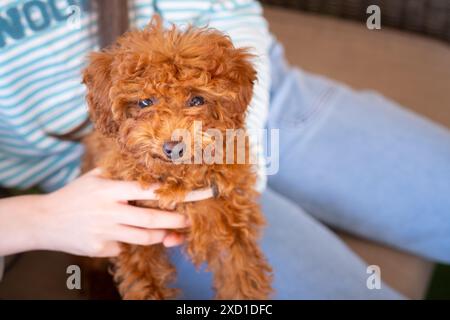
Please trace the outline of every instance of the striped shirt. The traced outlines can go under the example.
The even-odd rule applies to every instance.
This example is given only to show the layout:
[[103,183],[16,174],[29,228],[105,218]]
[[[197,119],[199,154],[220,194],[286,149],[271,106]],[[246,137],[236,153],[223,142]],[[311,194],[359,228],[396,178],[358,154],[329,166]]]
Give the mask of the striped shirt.
[[[97,15],[89,0],[42,0],[38,1],[22,0],[7,0],[0,3],[0,186],[25,189],[36,185],[47,191],[54,190],[64,185],[79,175],[81,157],[83,153],[83,146],[78,143],[58,140],[47,133],[63,134],[83,122],[87,116],[84,87],[81,83],[81,71],[86,63],[86,55],[89,51],[98,50]],[[165,21],[179,25],[191,24],[216,28],[229,35],[237,47],[250,47],[257,56],[254,61],[258,77],[247,118],[247,129],[263,128],[267,114],[269,99],[269,59],[268,54],[270,39],[266,22],[262,16],[262,9],[257,1],[249,0],[159,0],[130,0],[129,5],[130,24],[134,27],[143,28],[155,12],[160,14]],[[265,183],[264,166],[260,156],[258,189],[262,190]],[[262,147],[253,144],[253,151],[262,156]]]

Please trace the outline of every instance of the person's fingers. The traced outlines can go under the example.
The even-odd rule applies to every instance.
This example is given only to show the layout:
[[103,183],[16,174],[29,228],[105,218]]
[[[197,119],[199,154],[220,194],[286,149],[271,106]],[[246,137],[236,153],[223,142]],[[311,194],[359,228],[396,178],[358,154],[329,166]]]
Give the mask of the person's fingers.
[[117,241],[130,244],[141,245],[151,245],[161,243],[167,235],[169,233],[165,230],[161,230],[157,229],[151,230],[138,228],[127,226],[118,226],[113,232],[113,236]]
[[166,247],[171,247],[175,246],[180,245],[184,242],[185,238],[185,236],[181,234],[175,232],[171,232],[165,237],[163,241],[163,245]]
[[92,253],[92,257],[102,258],[115,257],[119,255],[121,251],[121,249],[120,244],[116,241],[110,241],[100,249]]
[[203,200],[208,199],[214,197],[214,193],[212,188],[208,188],[204,189],[200,189],[192,191],[188,193],[184,200],[184,202],[190,202]]
[[98,167],[96,168],[95,168],[85,173],[84,175],[88,176],[91,175],[96,176],[100,176],[102,172],[102,169]]
[[[161,186],[158,184],[153,184],[144,189],[136,181],[124,181],[104,179],[104,187],[114,199],[123,201],[128,200],[158,200],[158,196],[155,191]],[[207,188],[203,189],[195,190],[188,193],[183,201],[186,202],[191,202],[203,200],[214,197],[214,193],[212,188]],[[100,177],[101,171],[99,167],[88,172],[87,175],[92,175]]]
[[152,229],[176,229],[188,227],[188,222],[186,217],[178,213],[149,208],[140,208],[124,204],[122,206],[122,210],[118,211],[117,218],[117,222],[126,225],[143,228]]
[[105,188],[109,195],[116,200],[126,201],[127,200],[157,200],[157,196],[155,192],[160,186],[157,184],[153,184],[145,189],[140,186],[139,183],[132,181],[104,180],[107,181]]
[[[161,186],[158,184],[154,184],[145,189],[141,188],[141,187],[137,182],[131,181],[119,181],[109,180],[107,188],[112,197],[117,200],[158,200],[158,196],[155,191]],[[213,197],[214,195],[212,188],[202,189],[196,190],[189,192],[183,201],[186,202],[198,201],[207,199]]]
[[92,170],[87,172],[84,176],[90,177],[94,177],[96,180],[96,184],[98,184],[98,188],[105,191],[106,195],[116,200],[158,200],[155,194],[155,190],[159,188],[159,184],[152,184],[149,188],[143,189],[138,182],[132,181],[115,180],[102,177],[103,172],[101,168],[96,168]]

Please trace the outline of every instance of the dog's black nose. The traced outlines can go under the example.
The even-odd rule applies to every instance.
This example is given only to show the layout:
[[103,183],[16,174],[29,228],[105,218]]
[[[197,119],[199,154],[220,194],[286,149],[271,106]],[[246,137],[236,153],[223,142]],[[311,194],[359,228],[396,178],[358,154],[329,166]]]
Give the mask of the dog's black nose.
[[162,149],[167,158],[174,160],[181,158],[183,156],[183,152],[184,148],[182,143],[178,141],[168,141],[163,144],[163,145]]

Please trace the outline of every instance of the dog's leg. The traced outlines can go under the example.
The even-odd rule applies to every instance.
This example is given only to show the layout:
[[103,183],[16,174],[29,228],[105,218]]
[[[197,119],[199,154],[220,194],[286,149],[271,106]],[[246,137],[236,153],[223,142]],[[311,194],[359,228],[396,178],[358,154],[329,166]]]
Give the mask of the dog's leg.
[[191,208],[192,230],[188,238],[187,252],[197,266],[206,260],[210,271],[214,273],[214,288],[216,292],[216,299],[269,299],[272,292],[271,282],[272,282],[271,268],[258,245],[257,240],[258,231],[263,223],[263,218],[257,206],[251,204],[234,207],[229,199],[223,203],[212,200]]
[[240,235],[229,248],[223,248],[222,252],[209,262],[210,268],[214,275],[214,287],[216,291],[216,299],[269,299],[272,292],[271,283],[271,269],[255,240],[256,239],[244,239]]
[[177,289],[169,288],[168,285],[175,277],[176,270],[170,262],[165,249],[161,243],[156,245],[146,246],[123,245],[122,252],[114,261],[114,278],[118,286],[119,291],[123,299],[132,300],[154,300],[167,299],[175,297],[177,293]]

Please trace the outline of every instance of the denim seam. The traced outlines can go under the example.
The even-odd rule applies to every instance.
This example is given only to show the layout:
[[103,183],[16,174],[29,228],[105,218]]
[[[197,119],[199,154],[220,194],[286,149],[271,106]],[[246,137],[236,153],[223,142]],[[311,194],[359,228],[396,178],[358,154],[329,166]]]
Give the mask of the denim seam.
[[[334,102],[337,98],[339,90],[335,88],[331,87],[323,91],[318,98],[317,98],[313,108],[311,108],[307,118],[303,121],[299,121],[291,120],[290,123],[296,123],[295,127],[282,122],[287,120],[283,119],[280,123],[279,127],[281,130],[286,129],[290,130],[297,129],[302,132],[301,138],[296,141],[296,145],[299,149],[303,148],[300,146],[305,143],[309,140],[309,137],[313,135],[315,131],[315,127],[319,126],[321,121],[326,115],[334,106]],[[294,154],[288,154],[282,161],[280,158],[280,164],[285,161],[296,161],[296,159],[290,159]],[[292,117],[295,119],[296,117]]]
[[333,97],[333,93],[337,90],[334,88],[327,88],[320,94],[310,106],[306,108],[308,110],[302,110],[298,112],[291,118],[289,118],[286,116],[283,118],[284,126],[288,128],[300,128],[309,126],[311,122],[313,122],[315,118],[317,118],[326,105],[326,103]]

